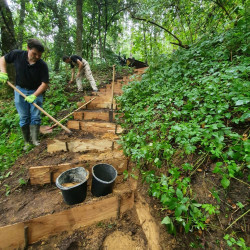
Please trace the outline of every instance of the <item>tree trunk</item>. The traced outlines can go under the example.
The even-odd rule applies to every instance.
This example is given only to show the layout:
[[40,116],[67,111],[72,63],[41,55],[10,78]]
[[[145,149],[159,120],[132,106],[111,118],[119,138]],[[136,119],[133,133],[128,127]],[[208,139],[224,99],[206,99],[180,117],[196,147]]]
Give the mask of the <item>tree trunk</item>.
[[143,31],[144,45],[144,55],[146,59],[146,63],[148,59],[147,53],[148,55],[147,51],[147,47],[146,32],[146,28],[143,22]]
[[21,4],[20,17],[19,21],[18,34],[17,40],[18,44],[18,48],[21,49],[22,49],[23,40],[24,28],[25,12],[25,0],[21,0]]
[[82,12],[83,0],[76,0],[76,7],[77,21],[76,38],[76,51],[77,55],[82,56],[82,46],[83,40],[82,42],[83,26],[83,16]]
[[56,54],[55,58],[54,69],[55,71],[59,71],[60,65],[60,63],[65,52],[66,42],[68,38],[66,33],[65,30],[66,24],[67,26],[65,15],[66,17],[65,10],[65,5],[66,1],[64,0],[63,0],[60,7],[57,7],[57,5],[53,11],[55,16],[58,20],[58,32],[55,37],[55,46]]
[[96,27],[96,10],[95,5],[93,5],[92,16],[90,28],[90,42],[89,40],[90,53],[89,51],[91,60],[93,63],[94,57],[94,47],[96,43],[95,36],[95,31],[94,27]]
[[1,50],[2,50],[2,54],[4,54],[12,50],[17,48],[17,45],[15,35],[14,26],[12,18],[12,14],[10,10],[6,0],[0,0],[0,10],[1,14],[0,18],[1,32],[1,41],[2,45]]
[[104,57],[103,56],[102,51],[103,44],[102,46],[102,34],[101,29],[102,31],[101,22],[101,14],[102,16],[101,8],[101,4],[98,3],[97,6],[98,4],[98,29],[99,45],[99,50],[100,58]]
[[[1,49],[2,55],[3,55],[12,50],[17,48],[17,45],[15,37],[14,24],[12,18],[12,14],[10,10],[6,0],[0,0],[0,14],[1,38]],[[7,64],[7,69],[10,82],[14,82],[15,76],[15,71],[13,65]]]

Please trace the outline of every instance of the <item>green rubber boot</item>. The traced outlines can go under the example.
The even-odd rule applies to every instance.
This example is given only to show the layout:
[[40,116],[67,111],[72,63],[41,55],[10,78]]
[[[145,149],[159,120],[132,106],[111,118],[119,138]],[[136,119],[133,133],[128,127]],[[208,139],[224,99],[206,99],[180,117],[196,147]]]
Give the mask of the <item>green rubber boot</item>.
[[29,148],[30,142],[30,130],[29,125],[23,125],[25,126],[21,127],[22,134],[24,139],[24,145],[25,143],[23,150],[27,150]]
[[39,131],[40,129],[40,125],[31,125],[29,126],[30,128],[30,132],[32,144],[36,146],[40,145],[40,144],[38,140]]

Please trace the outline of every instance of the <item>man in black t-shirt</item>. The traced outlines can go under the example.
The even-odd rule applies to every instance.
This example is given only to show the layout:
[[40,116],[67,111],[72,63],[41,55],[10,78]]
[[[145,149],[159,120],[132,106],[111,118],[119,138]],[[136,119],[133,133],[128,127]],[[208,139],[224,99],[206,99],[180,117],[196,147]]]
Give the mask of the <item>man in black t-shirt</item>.
[[8,53],[4,56],[0,58],[0,83],[4,83],[8,80],[7,69],[7,64],[13,63],[16,71],[16,87],[23,93],[27,96],[25,99],[15,90],[15,103],[20,119],[19,124],[21,128],[25,143],[24,149],[27,149],[31,136],[31,142],[35,145],[39,145],[38,138],[39,130],[41,122],[40,112],[32,103],[34,102],[41,107],[43,102],[43,95],[44,91],[48,88],[49,78],[48,66],[41,58],[42,54],[44,51],[44,47],[40,41],[35,39],[29,39],[28,42],[27,51],[19,50],[14,50]]
[[78,67],[78,72],[76,78],[76,82],[78,89],[79,92],[83,91],[82,80],[83,76],[85,75],[85,76],[90,83],[91,87],[92,87],[93,91],[97,92],[98,90],[96,83],[94,79],[88,62],[84,59],[79,56],[75,55],[71,55],[73,56],[63,56],[63,61],[70,64],[71,66],[71,80],[68,82],[71,83],[74,81],[75,70],[75,66]]

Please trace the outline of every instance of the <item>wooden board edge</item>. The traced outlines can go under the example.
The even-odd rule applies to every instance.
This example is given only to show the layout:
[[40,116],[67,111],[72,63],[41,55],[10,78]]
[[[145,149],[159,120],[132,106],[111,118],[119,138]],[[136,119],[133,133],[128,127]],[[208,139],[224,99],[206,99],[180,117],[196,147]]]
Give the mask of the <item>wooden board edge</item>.
[[43,216],[27,221],[1,227],[0,228],[0,249],[7,249],[24,248],[27,240],[25,237],[25,228],[27,228],[28,236],[28,243],[32,244],[38,241],[65,231],[72,231],[84,227],[89,226],[100,221],[112,218],[117,218],[119,213],[123,213],[134,207],[134,191],[128,191],[114,196],[88,204],[86,204],[56,213]]

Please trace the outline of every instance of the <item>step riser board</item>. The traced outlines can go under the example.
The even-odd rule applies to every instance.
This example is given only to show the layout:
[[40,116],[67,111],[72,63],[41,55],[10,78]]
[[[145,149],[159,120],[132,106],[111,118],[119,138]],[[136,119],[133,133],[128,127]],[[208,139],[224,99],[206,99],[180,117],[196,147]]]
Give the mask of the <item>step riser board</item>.
[[101,153],[108,150],[112,151],[112,150],[121,148],[120,147],[119,143],[118,145],[115,140],[101,139],[99,140],[83,140],[65,141],[55,140],[47,145],[47,151],[48,153],[61,152],[59,151],[68,152],[75,152],[73,153],[80,152],[90,152],[92,151],[96,152]]
[[30,181],[31,185],[42,185],[46,184],[55,183],[56,182],[56,178],[63,172],[69,169],[76,167],[83,167],[89,171],[89,181],[91,181],[92,175],[92,167],[96,165],[96,164],[105,163],[112,165],[117,171],[118,175],[123,174],[124,171],[127,170],[128,160],[124,157],[120,158],[119,163],[120,164],[117,164],[118,160],[114,158],[115,159],[104,159],[106,160],[97,159],[95,160],[93,156],[92,160],[87,160],[87,162],[75,163],[68,163],[56,165],[41,166],[37,166],[29,168],[29,173]]
[[[71,231],[88,226],[101,221],[112,218],[117,218],[118,214],[126,212],[128,210],[133,208],[134,204],[134,192],[133,190],[101,200],[94,201],[90,204],[84,204],[68,209],[64,211],[39,217],[34,219],[2,227],[0,227],[0,249],[23,249],[27,247],[27,244],[31,244],[37,242],[50,236],[58,234],[65,231]],[[25,229],[27,233],[27,240],[25,236]]]
[[[79,112],[75,112],[74,115],[74,120],[95,120],[106,121],[108,122],[110,117],[109,116],[109,112],[87,112],[81,111]],[[115,114],[113,111],[113,121],[115,118],[116,112]]]
[[100,134],[107,133],[120,134],[122,131],[121,127],[116,125],[115,123],[97,122],[90,122],[72,121],[68,121],[67,126],[70,129],[82,130],[88,132],[92,133],[96,133]]

